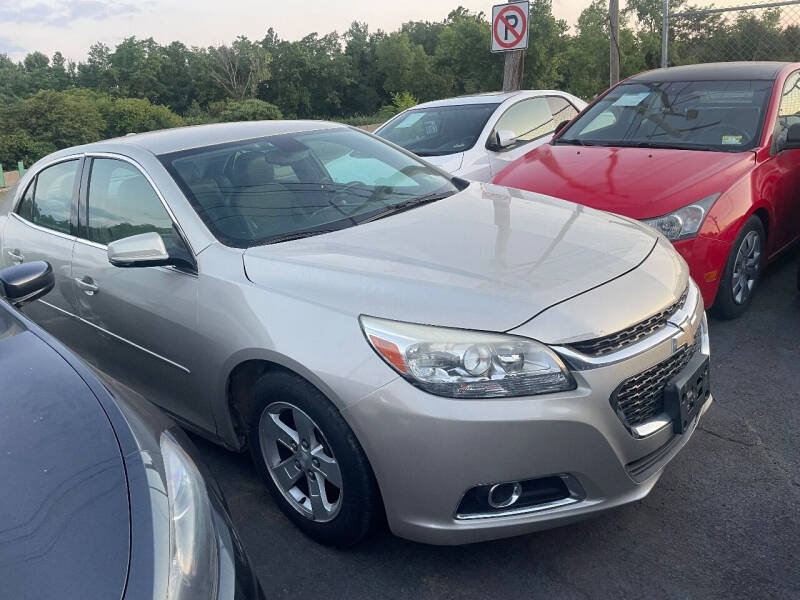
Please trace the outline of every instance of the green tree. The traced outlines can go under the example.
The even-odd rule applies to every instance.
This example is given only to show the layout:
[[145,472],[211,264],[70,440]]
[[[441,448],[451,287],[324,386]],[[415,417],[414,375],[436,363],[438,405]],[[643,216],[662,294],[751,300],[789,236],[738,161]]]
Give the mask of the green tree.
[[242,121],[277,120],[282,118],[282,114],[278,107],[274,105],[264,101],[256,99],[248,99],[240,101],[232,101],[226,104],[219,114],[219,120],[223,122]]
[[6,136],[15,135],[17,140],[24,140],[24,134],[36,142],[37,152],[43,154],[65,147],[87,143],[101,139],[107,125],[96,105],[82,100],[79,96],[65,92],[43,90],[11,106],[0,114],[0,134],[5,144]]

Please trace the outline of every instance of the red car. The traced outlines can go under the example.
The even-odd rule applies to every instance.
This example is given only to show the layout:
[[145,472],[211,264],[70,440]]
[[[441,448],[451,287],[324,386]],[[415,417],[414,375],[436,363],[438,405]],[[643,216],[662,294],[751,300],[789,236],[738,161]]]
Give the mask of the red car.
[[800,237],[800,63],[744,63],[699,64],[645,72],[624,81],[607,91],[560,131],[551,143],[537,148],[512,164],[494,178],[495,183],[553,196],[647,222],[670,239],[686,260],[708,306],[720,316],[730,318],[740,315],[751,302],[763,265]]

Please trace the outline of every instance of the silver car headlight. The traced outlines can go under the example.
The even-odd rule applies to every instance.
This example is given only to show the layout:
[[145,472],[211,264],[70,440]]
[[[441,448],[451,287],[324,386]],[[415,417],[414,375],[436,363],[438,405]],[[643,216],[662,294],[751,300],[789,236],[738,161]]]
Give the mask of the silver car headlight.
[[642,222],[652,227],[661,233],[671,241],[676,241],[691,238],[696,236],[709,211],[721,194],[715,193],[691,204],[678,209],[669,214],[651,219],[643,219]]
[[174,600],[205,598],[216,598],[219,572],[217,542],[210,500],[204,479],[193,461],[171,434],[163,432],[159,441],[166,474],[170,524],[170,563],[167,599]]
[[368,341],[381,358],[409,382],[432,394],[454,398],[489,398],[527,396],[566,391],[576,389],[576,382],[560,358],[548,347],[534,340],[505,334],[497,334],[413,324],[362,316],[360,322]]

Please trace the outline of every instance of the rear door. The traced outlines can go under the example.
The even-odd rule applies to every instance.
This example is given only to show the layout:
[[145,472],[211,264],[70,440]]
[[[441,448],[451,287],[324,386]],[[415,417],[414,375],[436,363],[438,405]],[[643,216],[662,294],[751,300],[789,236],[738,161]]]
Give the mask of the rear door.
[[120,157],[97,156],[87,158],[88,189],[81,194],[80,225],[73,258],[73,276],[77,286],[76,297],[85,332],[78,351],[106,375],[124,384],[182,419],[214,432],[213,418],[192,386],[197,379],[191,377],[203,347],[198,331],[198,278],[196,272],[169,267],[119,268],[108,263],[107,245],[116,240],[147,232],[159,232],[172,255],[182,254],[188,262],[194,262],[190,251],[165,204],[149,180],[137,165]]
[[23,262],[42,260],[49,262],[53,268],[56,281],[54,290],[44,298],[27,305],[24,310],[32,319],[67,344],[71,343],[80,330],[75,302],[75,290],[71,275],[71,261],[75,240],[76,200],[81,178],[82,158],[76,157],[57,162],[42,169],[27,185],[20,200],[9,215],[3,232],[1,265],[9,266]]
[[[488,138],[487,149],[489,153],[492,176],[495,176],[507,166],[528,152],[551,139],[557,123],[554,119],[552,109],[547,97],[542,96],[526,99],[518,102],[509,107],[499,118]],[[502,148],[493,145],[496,140],[498,131],[511,131],[517,139],[510,147]]]

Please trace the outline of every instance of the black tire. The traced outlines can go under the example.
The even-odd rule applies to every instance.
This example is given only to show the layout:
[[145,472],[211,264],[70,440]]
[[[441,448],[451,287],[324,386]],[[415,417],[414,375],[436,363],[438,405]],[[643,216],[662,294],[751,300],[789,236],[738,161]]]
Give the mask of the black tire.
[[[265,374],[256,384],[254,390],[254,406],[251,418],[248,439],[252,458],[275,501],[287,517],[304,533],[321,544],[342,547],[352,546],[367,538],[373,531],[382,514],[382,503],[375,478],[366,456],[354,434],[338,410],[319,390],[297,375],[287,372],[279,371]],[[271,476],[259,431],[259,423],[268,407],[275,407],[277,403],[284,403],[297,408],[311,418],[335,457],[340,470],[342,483],[341,500],[337,514],[331,520],[319,522],[301,513],[285,496]]]
[[[719,286],[718,291],[712,309],[714,315],[723,319],[735,319],[745,312],[750,305],[757,289],[764,263],[766,239],[764,227],[761,221],[757,216],[753,215],[746,222],[739,232],[730,252]],[[737,302],[733,289],[733,279],[736,260],[740,248],[750,233],[755,232],[758,236],[761,250],[759,263],[752,289],[745,299],[741,302]]]

